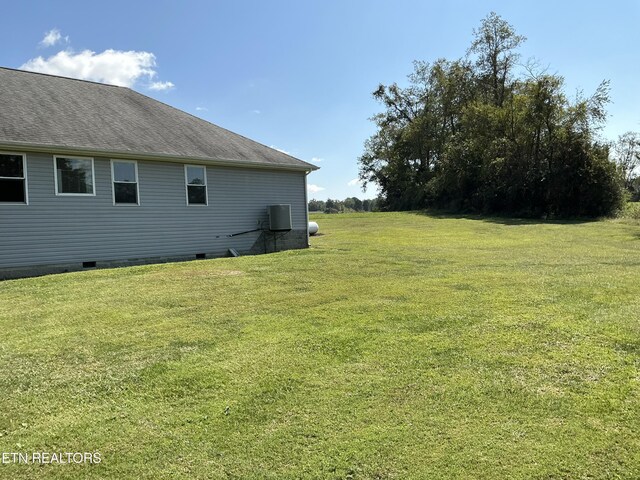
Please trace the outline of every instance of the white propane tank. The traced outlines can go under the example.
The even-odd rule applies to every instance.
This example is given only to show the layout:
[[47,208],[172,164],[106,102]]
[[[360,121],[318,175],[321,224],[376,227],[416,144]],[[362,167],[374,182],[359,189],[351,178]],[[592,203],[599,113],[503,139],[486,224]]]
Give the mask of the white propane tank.
[[319,227],[317,223],[315,222],[309,222],[308,227],[309,236],[310,235],[315,235],[319,231]]

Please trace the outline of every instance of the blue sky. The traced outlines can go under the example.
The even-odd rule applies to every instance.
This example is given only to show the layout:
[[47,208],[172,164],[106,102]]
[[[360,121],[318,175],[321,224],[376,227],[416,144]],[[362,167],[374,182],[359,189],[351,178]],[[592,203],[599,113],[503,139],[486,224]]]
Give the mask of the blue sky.
[[309,198],[374,197],[373,189],[364,194],[357,183],[357,159],[374,128],[368,118],[381,109],[370,95],[379,83],[405,83],[414,59],[430,60],[462,57],[471,40],[472,31],[490,11],[496,11],[528,39],[521,51],[523,59],[535,56],[550,72],[564,75],[569,95],[580,89],[589,95],[604,78],[611,81],[610,119],[603,135],[612,140],[627,130],[640,131],[640,1],[630,1],[442,1],[302,1],[127,1],[91,2],[85,1],[3,2],[3,41],[0,50],[0,66],[19,68],[24,65],[41,70],[130,86],[138,91],[265,144],[282,149],[299,158],[316,163],[322,169],[309,175]]

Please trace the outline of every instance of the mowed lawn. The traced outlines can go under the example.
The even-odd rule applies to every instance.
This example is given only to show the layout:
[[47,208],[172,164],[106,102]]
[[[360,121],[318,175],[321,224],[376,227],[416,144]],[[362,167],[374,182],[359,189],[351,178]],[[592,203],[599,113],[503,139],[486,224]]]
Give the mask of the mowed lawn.
[[583,479],[640,478],[640,223],[613,221],[564,223],[380,213],[315,216],[323,235],[311,239],[312,249],[268,255],[83,272],[0,282],[0,452],[101,452],[99,465],[0,465],[0,478],[110,478],[167,479],[214,478]]

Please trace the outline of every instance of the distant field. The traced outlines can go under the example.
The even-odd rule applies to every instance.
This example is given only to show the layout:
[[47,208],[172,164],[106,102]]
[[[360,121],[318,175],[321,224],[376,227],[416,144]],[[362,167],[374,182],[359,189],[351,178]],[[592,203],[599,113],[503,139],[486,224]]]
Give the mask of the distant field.
[[322,235],[311,239],[312,249],[261,256],[104,270],[0,282],[0,452],[101,452],[99,465],[38,465],[0,464],[0,478],[108,478],[169,479],[214,478],[581,479],[640,478],[640,225],[633,221],[546,223],[512,220],[429,216],[415,213],[316,215]]

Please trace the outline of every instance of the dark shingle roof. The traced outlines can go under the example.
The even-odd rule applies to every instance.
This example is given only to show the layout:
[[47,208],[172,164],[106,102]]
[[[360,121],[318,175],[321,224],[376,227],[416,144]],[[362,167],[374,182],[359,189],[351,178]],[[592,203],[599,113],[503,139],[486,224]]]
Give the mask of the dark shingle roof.
[[251,164],[272,167],[315,170],[314,166],[131,90],[127,88],[0,67],[0,145],[20,146],[83,151],[88,152],[184,159],[243,165]]

